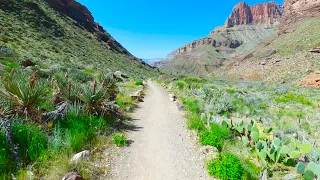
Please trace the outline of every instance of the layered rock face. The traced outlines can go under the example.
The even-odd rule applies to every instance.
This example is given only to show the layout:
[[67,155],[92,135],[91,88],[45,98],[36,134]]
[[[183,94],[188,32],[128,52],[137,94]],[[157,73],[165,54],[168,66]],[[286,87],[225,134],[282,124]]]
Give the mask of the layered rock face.
[[304,18],[312,17],[316,17],[320,16],[320,0],[285,0],[284,3],[284,13],[280,26],[280,31],[283,32],[292,24]]
[[62,14],[67,16],[74,20],[79,27],[83,27],[84,28],[95,35],[97,39],[107,43],[109,47],[107,48],[126,54],[131,55],[127,50],[108,33],[103,29],[104,28],[94,21],[94,18],[89,10],[84,6],[74,0],[45,0],[50,6],[50,7],[54,9]]
[[282,10],[279,4],[271,2],[269,3],[265,3],[252,6],[250,6],[244,2],[241,2],[235,6],[229,18],[227,18],[225,25],[227,27],[232,27],[236,25],[255,24],[264,24],[271,25],[277,23],[281,17],[282,13]]
[[201,45],[211,45],[214,47],[221,47],[236,48],[242,45],[243,43],[243,41],[239,40],[234,40],[230,39],[226,40],[216,40],[210,37],[205,37],[207,38],[204,38],[194,41],[193,42],[182,47],[177,50],[177,54],[181,54],[192,51],[194,49],[198,46]]
[[185,53],[190,52],[200,45],[211,45],[217,48],[229,48],[234,49],[240,46],[246,42],[242,39],[228,38],[216,38],[217,35],[228,34],[230,28],[236,29],[238,28],[233,28],[241,25],[256,25],[260,24],[266,26],[272,27],[280,21],[282,14],[282,9],[279,4],[273,2],[260,4],[251,6],[243,2],[236,5],[233,9],[232,13],[227,19],[224,27],[219,27],[215,30],[211,31],[209,36],[192,42],[182,47],[177,50],[177,54],[180,55]]

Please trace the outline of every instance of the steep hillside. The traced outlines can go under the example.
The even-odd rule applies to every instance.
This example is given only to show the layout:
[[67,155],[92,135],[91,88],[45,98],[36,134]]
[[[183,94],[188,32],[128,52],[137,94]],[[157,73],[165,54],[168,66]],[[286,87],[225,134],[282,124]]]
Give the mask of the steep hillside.
[[235,6],[223,27],[219,27],[214,30],[206,37],[188,44],[175,51],[175,56],[172,61],[168,60],[166,65],[158,68],[167,67],[163,70],[173,74],[178,74],[205,75],[216,71],[216,69],[224,65],[228,60],[245,52],[249,52],[263,40],[276,34],[276,28],[282,14],[282,10],[279,4],[273,3],[269,3],[259,4],[254,6],[250,6],[245,3],[240,3]]
[[36,63],[37,68],[47,71],[53,71],[59,69],[77,69],[89,73],[93,73],[99,71],[107,72],[120,70],[131,75],[144,76],[157,72],[141,60],[132,55],[97,23],[95,22],[93,17],[88,9],[74,0],[14,0],[2,0],[0,3],[0,59],[1,63],[0,70],[8,67],[16,66],[24,61],[29,60]]

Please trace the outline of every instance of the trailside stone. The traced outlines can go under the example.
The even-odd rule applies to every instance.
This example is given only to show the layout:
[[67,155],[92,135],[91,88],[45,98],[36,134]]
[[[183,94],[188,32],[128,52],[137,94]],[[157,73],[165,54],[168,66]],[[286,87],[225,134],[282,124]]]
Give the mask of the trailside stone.
[[73,156],[71,160],[72,162],[76,162],[76,163],[80,160],[84,159],[89,158],[91,154],[90,151],[86,150],[83,151],[78,153]]
[[83,180],[83,178],[76,172],[71,172],[67,174],[61,179],[64,180]]

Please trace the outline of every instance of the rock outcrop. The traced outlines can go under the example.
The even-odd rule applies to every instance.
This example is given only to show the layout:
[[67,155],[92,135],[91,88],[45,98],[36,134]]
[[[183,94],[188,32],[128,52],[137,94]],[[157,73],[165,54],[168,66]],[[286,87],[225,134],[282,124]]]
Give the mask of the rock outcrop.
[[284,33],[290,26],[292,24],[305,18],[312,17],[316,17],[320,16],[320,0],[285,0],[284,3],[284,12],[283,17],[281,21],[280,28],[280,33]]
[[186,52],[189,52],[196,48],[197,46],[202,45],[211,45],[214,47],[221,47],[236,48],[240,46],[244,42],[237,40],[230,40],[232,39],[224,40],[216,40],[210,37],[206,37],[192,42],[182,47],[177,50],[177,54],[182,54]]
[[95,35],[97,39],[106,43],[108,47],[106,48],[125,54],[133,56],[127,50],[108,33],[104,30],[104,28],[94,21],[94,18],[89,10],[84,6],[74,0],[45,0],[50,6],[52,8],[61,13],[61,14],[69,17],[75,21],[76,25],[87,30]]
[[242,39],[226,38],[215,38],[215,35],[224,34],[228,33],[231,28],[236,27],[240,25],[259,25],[268,26],[272,27],[278,24],[281,18],[282,14],[282,9],[280,5],[276,3],[272,2],[266,3],[250,6],[244,2],[243,2],[236,5],[233,9],[231,15],[227,19],[224,27],[219,27],[212,31],[211,31],[209,36],[192,42],[182,47],[177,50],[177,56],[191,51],[200,45],[211,45],[218,48],[229,48],[234,49],[240,46],[245,43]]
[[227,27],[232,27],[237,25],[254,24],[264,24],[271,25],[279,22],[280,19],[282,15],[282,10],[279,4],[271,2],[250,6],[244,2],[241,2],[234,7],[232,12],[230,16],[227,19],[225,25]]

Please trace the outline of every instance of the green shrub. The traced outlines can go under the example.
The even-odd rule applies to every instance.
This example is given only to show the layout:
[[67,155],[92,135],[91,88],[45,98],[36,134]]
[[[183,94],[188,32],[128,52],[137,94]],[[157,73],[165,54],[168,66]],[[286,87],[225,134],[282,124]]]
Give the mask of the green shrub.
[[[13,168],[14,162],[11,156],[11,154],[9,150],[9,148],[6,141],[5,135],[3,131],[0,131],[0,174],[1,174],[5,173],[9,171]],[[0,177],[1,179],[1,175]]]
[[230,131],[226,128],[221,127],[218,125],[214,123],[210,123],[210,128],[203,131],[199,133],[199,140],[202,145],[211,145],[215,147],[221,152],[223,147],[224,143],[225,140],[230,138],[231,136],[231,135]]
[[205,125],[204,121],[200,119],[197,115],[192,114],[188,114],[187,116],[188,122],[188,128],[192,130],[196,130],[201,131],[205,129]]
[[124,94],[125,93],[119,93],[117,97],[116,98],[116,103],[119,107],[119,108],[123,110],[127,108],[128,107],[132,110],[134,109],[134,105],[136,102],[134,99],[129,96]]
[[120,147],[121,146],[126,146],[127,144],[126,135],[123,133],[116,133],[118,134],[114,134],[112,137],[113,142],[118,146]]
[[259,179],[261,170],[261,167],[256,166],[255,164],[248,159],[244,159],[246,160],[243,163],[243,167],[245,170],[247,177],[248,180],[255,180]]
[[181,90],[184,89],[185,85],[185,82],[181,81],[177,81],[179,82],[176,82],[176,86],[179,87],[177,88]]
[[246,175],[244,168],[243,168],[239,158],[233,154],[224,152],[219,159],[210,161],[207,165],[207,169],[208,169],[210,175],[218,178],[222,180],[238,180],[245,179]]
[[184,99],[183,101],[184,105],[185,103],[186,109],[195,114],[199,114],[200,113],[200,109],[199,102],[197,99],[193,98],[186,98],[188,99]]
[[138,86],[140,85],[143,85],[143,82],[142,81],[138,81],[134,84]]
[[296,102],[300,103],[304,105],[311,106],[313,107],[315,105],[310,101],[308,100],[303,96],[302,95],[296,96],[295,95],[291,93],[288,93],[282,96],[279,96],[275,98],[275,101],[279,103]]
[[[67,145],[72,151],[76,151],[76,152],[84,149],[85,148],[89,148],[94,141],[96,140],[97,134],[98,134],[106,130],[108,126],[108,123],[102,118],[90,115],[87,115],[82,112],[76,113],[74,112],[76,111],[68,111],[68,112],[65,118],[60,124],[61,127],[64,132],[64,137]],[[59,146],[59,144],[57,141],[57,145]]]
[[18,144],[19,150],[21,157],[25,164],[28,164],[34,162],[44,153],[47,148],[47,141],[46,134],[38,127],[36,127],[32,126],[34,125],[17,123],[12,127],[13,137],[14,143]]

